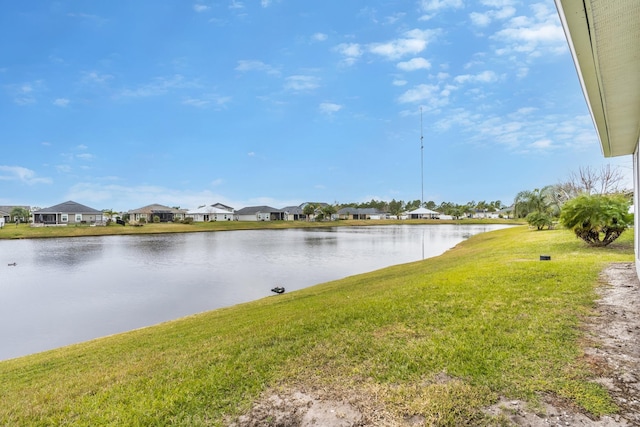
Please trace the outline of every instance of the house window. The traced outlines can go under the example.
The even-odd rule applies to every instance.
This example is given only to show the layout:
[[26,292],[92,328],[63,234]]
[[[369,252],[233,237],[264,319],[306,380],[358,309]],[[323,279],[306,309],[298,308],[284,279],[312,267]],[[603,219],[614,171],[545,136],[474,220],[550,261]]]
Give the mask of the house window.
[[82,214],[75,214],[75,222],[81,222],[82,220]]
[[68,222],[68,214],[61,214],[61,222]]

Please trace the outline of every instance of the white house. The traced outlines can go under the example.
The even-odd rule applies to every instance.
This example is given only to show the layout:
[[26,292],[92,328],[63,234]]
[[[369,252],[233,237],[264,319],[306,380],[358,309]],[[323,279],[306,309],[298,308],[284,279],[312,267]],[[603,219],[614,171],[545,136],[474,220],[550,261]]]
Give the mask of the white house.
[[407,212],[408,218],[411,219],[439,219],[441,214],[437,212],[424,207],[420,207],[412,211]]
[[640,155],[638,148],[640,136],[640,49],[638,43],[640,39],[640,0],[555,0],[577,71],[580,82],[599,138],[604,157],[632,156],[634,176],[635,254],[636,272],[640,272],[640,231],[638,209],[640,175],[639,171]]
[[234,211],[231,207],[219,203],[199,206],[198,208],[187,211],[186,216],[192,218],[194,222],[224,221],[230,221],[234,220]]

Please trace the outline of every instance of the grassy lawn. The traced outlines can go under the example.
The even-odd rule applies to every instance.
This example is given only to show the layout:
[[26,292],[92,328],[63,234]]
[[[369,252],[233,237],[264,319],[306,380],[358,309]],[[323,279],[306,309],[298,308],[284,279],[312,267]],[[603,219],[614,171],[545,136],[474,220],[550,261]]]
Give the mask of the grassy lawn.
[[[0,363],[0,425],[223,425],[232,417],[247,410],[263,391],[274,388],[323,388],[345,394],[367,396],[370,403],[401,419],[404,415],[423,414],[427,425],[477,425],[490,422],[481,410],[502,396],[536,402],[541,393],[551,393],[599,416],[616,410],[604,388],[590,381],[593,375],[580,347],[585,339],[580,323],[593,309],[599,271],[610,261],[633,261],[633,234],[630,230],[608,248],[590,249],[566,230],[533,231],[524,226],[477,235],[437,258],[388,268],[241,305],[197,315],[151,327]],[[539,261],[540,254],[551,255],[551,261]]]
[[0,231],[0,239],[45,238],[114,235],[173,233],[223,231],[257,229],[270,229],[320,227],[384,225],[401,224],[491,224],[499,223],[510,224],[522,224],[514,220],[488,219],[466,219],[457,221],[441,220],[350,220],[309,222],[301,221],[269,221],[265,222],[235,221],[197,222],[191,224],[171,223],[149,223],[142,226],[124,226],[113,224],[106,226],[72,225],[66,226],[32,227],[28,224],[6,224]]

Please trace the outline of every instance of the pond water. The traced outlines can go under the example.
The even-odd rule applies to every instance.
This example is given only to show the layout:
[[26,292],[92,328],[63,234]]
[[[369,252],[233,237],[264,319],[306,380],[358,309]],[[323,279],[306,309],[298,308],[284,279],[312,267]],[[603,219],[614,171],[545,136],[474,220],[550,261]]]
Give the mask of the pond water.
[[184,316],[270,296],[273,286],[284,286],[287,292],[324,282],[393,265],[415,261],[438,255],[474,234],[506,227],[499,225],[402,225],[305,229],[267,230],[149,235],[16,240],[0,240],[0,360],[7,359],[150,325]]

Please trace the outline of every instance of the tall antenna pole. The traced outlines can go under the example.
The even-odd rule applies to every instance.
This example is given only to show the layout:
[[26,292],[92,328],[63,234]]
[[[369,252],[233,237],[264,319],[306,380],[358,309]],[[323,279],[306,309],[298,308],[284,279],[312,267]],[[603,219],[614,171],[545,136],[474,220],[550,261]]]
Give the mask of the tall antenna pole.
[[423,153],[424,149],[423,142],[423,134],[422,111],[422,107],[420,107],[420,128],[421,126],[420,133],[421,155],[421,206],[419,207],[423,207],[424,203],[424,168]]

